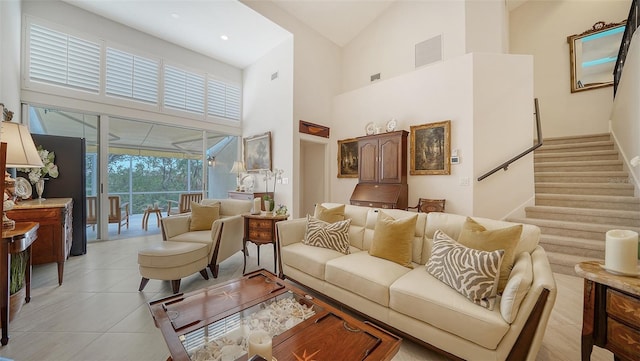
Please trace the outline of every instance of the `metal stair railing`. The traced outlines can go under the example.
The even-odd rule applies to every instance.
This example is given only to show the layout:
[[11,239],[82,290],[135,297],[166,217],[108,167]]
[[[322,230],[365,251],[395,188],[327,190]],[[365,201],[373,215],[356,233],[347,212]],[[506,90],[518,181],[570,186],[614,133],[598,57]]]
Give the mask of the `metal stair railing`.
[[627,20],[625,29],[619,50],[617,59],[613,74],[614,78],[614,98],[617,91],[617,88],[621,78],[622,72],[630,44],[634,34],[639,25],[640,17],[638,0],[632,0],[631,6]]
[[486,178],[502,169],[506,171],[508,170],[509,165],[523,157],[543,145],[542,133],[541,128],[539,112],[538,99],[534,98],[535,115],[537,134],[537,143],[531,147],[488,172],[477,178],[477,181],[481,181]]

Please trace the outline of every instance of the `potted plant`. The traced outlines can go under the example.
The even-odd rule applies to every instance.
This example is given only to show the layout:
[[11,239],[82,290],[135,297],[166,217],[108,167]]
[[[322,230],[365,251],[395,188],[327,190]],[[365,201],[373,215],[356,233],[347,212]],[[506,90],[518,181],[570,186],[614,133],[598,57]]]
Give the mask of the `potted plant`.
[[267,195],[264,195],[263,198],[264,206],[265,210],[267,213],[268,214],[273,212],[275,204],[274,200],[271,196]]
[[26,250],[19,253],[11,255],[10,272],[10,280],[9,289],[10,293],[9,316],[9,320],[12,320],[21,309],[24,303],[26,291],[25,288],[25,279],[26,275],[25,273],[29,256]]

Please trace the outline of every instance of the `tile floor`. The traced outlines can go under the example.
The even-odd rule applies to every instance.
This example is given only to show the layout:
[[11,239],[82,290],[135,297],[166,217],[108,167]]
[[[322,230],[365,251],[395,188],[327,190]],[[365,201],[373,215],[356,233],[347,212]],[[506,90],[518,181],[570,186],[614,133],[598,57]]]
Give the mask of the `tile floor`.
[[[65,264],[64,283],[58,287],[56,265],[52,264],[34,266],[31,303],[25,305],[10,326],[10,342],[0,349],[0,356],[18,361],[41,360],[146,360],[163,361],[167,359],[169,352],[160,332],[154,325],[147,306],[148,301],[171,294],[169,283],[155,280],[150,281],[144,292],[137,292],[140,280],[137,265],[137,250],[162,239],[158,232],[146,232],[146,235],[109,241],[88,243],[88,254],[69,258]],[[582,279],[564,275],[556,275],[559,289],[557,301],[537,360],[544,361],[579,360],[582,299]],[[437,361],[446,360],[417,345],[405,341],[394,361],[430,360]],[[221,264],[219,281],[223,281],[242,275],[242,254],[238,253]],[[206,281],[197,274],[183,280],[181,291],[191,291],[219,282],[212,279]],[[273,265],[271,247],[262,247],[261,266],[271,270]],[[595,347],[592,360],[612,360],[611,353]],[[257,269],[255,250],[251,250],[247,270]],[[131,225],[132,233],[140,225]]]

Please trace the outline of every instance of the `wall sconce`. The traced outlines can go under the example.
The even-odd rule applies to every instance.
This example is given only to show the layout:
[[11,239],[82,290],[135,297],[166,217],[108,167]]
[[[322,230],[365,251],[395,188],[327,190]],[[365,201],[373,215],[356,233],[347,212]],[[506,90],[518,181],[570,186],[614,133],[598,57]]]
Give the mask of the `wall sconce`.
[[208,156],[207,158],[207,162],[208,166],[213,167],[216,165],[216,161],[215,156]]

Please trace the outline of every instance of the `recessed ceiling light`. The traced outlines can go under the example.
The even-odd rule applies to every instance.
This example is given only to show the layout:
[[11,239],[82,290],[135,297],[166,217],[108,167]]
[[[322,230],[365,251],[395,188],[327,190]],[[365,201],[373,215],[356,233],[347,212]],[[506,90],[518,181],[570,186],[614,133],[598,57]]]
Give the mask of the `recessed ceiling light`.
[[229,39],[227,35],[221,35],[220,37],[221,39],[226,41],[227,40]]
[[177,19],[180,17],[179,14],[175,13],[172,13],[171,16],[172,18]]

